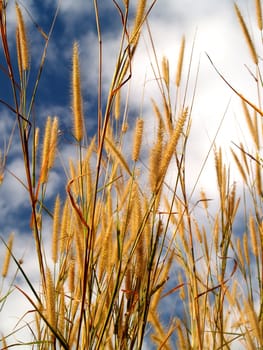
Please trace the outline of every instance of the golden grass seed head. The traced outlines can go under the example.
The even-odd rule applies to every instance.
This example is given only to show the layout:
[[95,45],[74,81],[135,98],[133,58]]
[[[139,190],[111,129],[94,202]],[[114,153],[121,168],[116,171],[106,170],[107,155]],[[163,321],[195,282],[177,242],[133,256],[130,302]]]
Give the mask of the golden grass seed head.
[[124,157],[123,153],[121,151],[114,142],[113,142],[109,139],[106,136],[105,138],[105,143],[108,148],[108,152],[112,154],[112,155],[119,164],[123,166],[121,167],[126,170],[129,175],[132,175],[128,164]]
[[143,130],[144,124],[144,120],[141,118],[137,118],[136,123],[134,136],[133,149],[132,156],[132,160],[136,162],[138,160],[140,152],[142,142]]
[[246,122],[251,135],[254,142],[258,150],[259,146],[259,137],[257,119],[257,115],[255,114],[256,117],[252,118],[251,113],[250,115],[249,110],[246,103],[242,100],[242,106]]
[[78,45],[75,41],[73,46],[72,63],[72,101],[73,123],[73,132],[75,139],[79,142],[81,141],[84,135],[84,127],[83,110],[83,106],[81,90],[80,68],[79,61],[79,54]]
[[124,121],[122,124],[122,128],[121,131],[124,135],[128,130],[129,128],[129,124],[128,123]]
[[[154,330],[154,334],[151,336],[153,341],[158,345],[159,345],[160,345],[164,336],[164,331],[159,317],[157,312],[156,311],[152,311],[149,316],[149,320],[152,325]],[[157,347],[160,348],[159,346]]]
[[49,169],[53,167],[55,160],[57,146],[58,128],[59,126],[58,117],[54,117],[51,128],[50,145],[49,159],[48,166]]
[[136,255],[136,263],[135,274],[140,281],[143,277],[143,274],[145,270],[145,239],[142,229],[141,231],[142,219],[142,209],[139,189],[137,184],[133,188],[133,192],[132,196],[131,205],[133,209],[132,211],[131,234],[131,239],[133,242],[138,241],[135,253]]
[[163,147],[163,146],[160,140],[156,140],[158,141],[152,146],[149,161],[149,182],[151,187],[151,191],[154,192],[155,192],[156,189],[158,184],[159,174],[159,164],[160,164]]
[[250,174],[250,170],[247,159],[247,156],[244,150],[244,146],[243,143],[240,143],[240,147],[242,159],[243,163],[245,166],[247,176],[251,175]]
[[239,197],[236,201],[236,182],[234,182],[232,187],[231,191],[228,196],[228,215],[231,216],[231,217],[234,222],[234,218],[236,214],[239,204],[240,200]]
[[47,268],[46,273],[46,301],[47,315],[47,319],[51,326],[55,328],[56,323],[55,302],[55,291],[52,273],[51,272],[49,268]]
[[114,111],[114,116],[116,120],[119,120],[120,115],[121,103],[121,89],[118,89],[115,95],[114,108],[115,106]]
[[160,176],[162,179],[165,175],[170,162],[173,155],[176,151],[176,147],[180,138],[182,134],[184,125],[188,115],[188,109],[186,108],[182,113],[177,122],[174,130],[173,133],[168,142],[162,157],[160,165]]
[[169,63],[168,59],[164,56],[162,60],[162,73],[165,84],[167,89],[169,89],[170,79],[169,67]]
[[218,215],[215,216],[213,232],[213,237],[214,245],[216,252],[218,252],[219,246],[219,219]]
[[140,34],[141,27],[143,23],[145,12],[147,0],[138,0],[135,18],[131,35],[130,34],[131,42],[132,44],[136,45],[138,41]]
[[111,257],[113,245],[112,234],[112,218],[110,224],[108,228],[106,228],[106,232],[103,232],[103,237],[102,239],[101,237],[99,242],[101,247],[100,257],[99,272],[99,279],[102,279],[104,273],[110,271],[111,267]]
[[67,243],[71,237],[70,236],[70,225],[71,215],[69,203],[69,200],[67,199],[64,204],[62,214],[60,230],[60,253],[63,254],[67,249]]
[[177,66],[176,77],[175,84],[176,82],[177,89],[180,86],[182,73],[183,62],[184,58],[185,44],[185,38],[183,35],[181,42],[180,50],[179,55]]
[[246,172],[243,167],[240,161],[238,156],[236,154],[232,148],[231,147],[231,152],[236,164],[239,171],[245,184],[247,184],[247,179]]
[[263,28],[262,13],[261,0],[255,0],[255,4],[256,10],[257,22],[258,28],[261,32]]
[[248,241],[248,237],[247,233],[244,233],[243,236],[243,246],[244,254],[246,261],[247,266],[250,266],[250,255]]
[[180,349],[185,350],[189,348],[188,344],[187,343],[186,336],[183,331],[181,324],[181,323],[178,318],[177,325],[177,338],[178,336],[177,343],[178,349]]
[[56,263],[58,259],[58,245],[60,229],[60,198],[58,194],[55,201],[55,202],[53,218],[53,222],[52,241],[52,259],[54,263]]
[[181,300],[185,300],[186,297],[185,292],[185,288],[184,284],[185,282],[183,278],[182,274],[179,270],[178,277],[178,285],[182,285],[179,290],[179,293]]
[[203,242],[202,233],[200,229],[197,221],[195,219],[194,222],[195,231],[194,231],[196,235],[198,241],[201,245]]
[[74,293],[75,289],[75,267],[76,261],[72,254],[69,264],[68,277],[68,285],[69,291],[72,295]]
[[59,301],[60,299],[59,308],[58,326],[59,333],[64,334],[65,328],[65,323],[66,325],[65,318],[65,312],[66,308],[65,299],[65,295],[63,287],[62,287],[60,291],[60,296]]
[[19,30],[17,26],[16,31],[16,44],[17,56],[17,60],[19,73],[20,81],[22,80],[22,59],[21,52],[20,39]]
[[172,112],[171,108],[170,101],[168,101],[165,97],[163,101],[164,109],[164,113],[165,117],[166,127],[169,132],[170,135],[172,135],[173,129],[172,116]]
[[242,268],[244,268],[244,260],[242,248],[241,243],[240,237],[238,237],[236,243],[236,249],[237,255],[239,262],[240,263]]
[[4,279],[7,275],[10,263],[11,254],[13,245],[14,237],[14,233],[11,233],[8,240],[7,245],[7,249],[3,265],[2,270],[2,276]]
[[252,333],[257,340],[258,342],[262,341],[262,329],[260,332],[259,325],[259,321],[255,311],[254,306],[249,303],[249,301],[245,301],[245,305],[244,310],[246,316],[248,320],[250,325],[251,325]]
[[39,137],[40,129],[38,127],[35,129],[34,138],[34,151],[36,155],[37,151],[39,143]]
[[18,25],[18,30],[19,34],[18,36],[19,40],[19,44],[20,48],[21,56],[22,69],[24,70],[28,70],[29,68],[29,62],[28,45],[27,41],[26,32],[25,26],[22,13],[20,8],[18,4],[16,2],[16,13]]
[[251,241],[252,250],[255,257],[258,257],[259,252],[258,247],[257,237],[257,233],[255,225],[255,223],[254,219],[252,215],[250,215],[249,220],[249,229]]
[[44,183],[47,182],[48,174],[48,169],[49,157],[50,147],[51,131],[52,125],[50,116],[48,116],[45,127],[45,131],[43,143],[42,156],[42,161],[40,179],[40,183]]
[[214,154],[215,160],[215,164],[217,179],[218,188],[220,188],[222,187],[223,179],[222,181],[223,173],[222,167],[223,169],[222,160],[222,151],[220,147],[219,150],[215,150]]
[[241,13],[239,8],[235,2],[234,6],[236,14],[238,19],[246,41],[253,61],[257,66],[258,64],[258,59],[255,47],[252,40],[245,22],[243,17]]
[[205,191],[202,189],[200,193],[201,201],[203,206],[206,211],[208,210],[208,201]]

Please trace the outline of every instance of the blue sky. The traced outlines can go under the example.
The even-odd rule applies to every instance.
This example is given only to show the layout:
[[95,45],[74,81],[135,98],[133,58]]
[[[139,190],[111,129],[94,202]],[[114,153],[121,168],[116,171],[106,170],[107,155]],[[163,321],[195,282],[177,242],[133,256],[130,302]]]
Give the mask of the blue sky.
[[[175,76],[176,65],[182,34],[186,37],[185,67],[183,71],[183,78],[185,82],[192,44],[196,33],[191,83],[192,88],[199,63],[200,63],[197,91],[192,116],[192,131],[189,143],[188,170],[191,175],[188,185],[191,192],[222,118],[226,114],[216,142],[223,147],[227,159],[231,159],[228,151],[231,141],[238,143],[242,134],[246,132],[239,119],[240,103],[238,99],[226,86],[215,72],[205,54],[207,52],[215,64],[228,80],[253,101],[254,92],[253,82],[243,64],[251,62],[245,43],[234,12],[233,2],[229,0],[178,0],[158,0],[152,11],[149,20],[159,63],[164,55],[170,60],[171,76]],[[60,141],[60,160],[66,159],[72,152],[70,130],[71,126],[70,83],[72,45],[75,40],[79,42],[85,115],[88,133],[93,134],[96,129],[96,113],[94,109],[96,105],[98,43],[93,8],[93,1],[75,0],[62,0],[54,31],[49,44],[46,60],[35,103],[34,112],[41,126],[48,115],[59,115],[62,134]],[[34,276],[34,267],[32,263],[33,245],[28,238],[28,208],[25,191],[19,182],[6,171],[4,183],[0,186],[0,235],[5,236],[13,230],[16,234],[15,252],[20,256],[24,255],[24,265]],[[150,126],[152,113],[150,97],[154,97],[157,101],[160,97],[154,84],[151,65],[154,61],[148,33],[144,31],[135,60],[131,86],[130,103],[135,114],[143,108],[146,125]],[[118,46],[118,39],[120,35],[120,20],[111,0],[100,1],[103,47],[103,91],[106,95],[113,72]],[[23,11],[30,46],[31,66],[29,81],[29,94],[34,83],[45,41],[24,9]],[[51,0],[26,0],[20,5],[25,7],[37,24],[47,33],[58,2]],[[15,135],[7,159],[6,166],[8,170],[14,172],[21,180],[25,179],[18,139]],[[200,188],[205,187],[211,198],[215,192],[215,180],[213,166],[213,153],[211,155],[193,197],[193,201],[197,198]],[[2,152],[8,141],[15,117],[0,104],[0,148]],[[8,0],[8,33],[13,60],[16,60],[14,39],[16,20],[13,0]],[[0,313],[0,332],[4,319],[7,328],[14,323],[17,309],[25,310],[18,297],[15,305],[6,305],[5,313]],[[51,198],[54,189],[64,185],[65,175],[60,170],[59,163],[52,172],[48,194]],[[254,17],[254,2],[250,0],[237,1],[245,16]],[[0,71],[0,98],[10,102],[10,90],[5,88],[7,79]],[[151,130],[149,126],[145,146],[151,142]],[[0,49],[0,64],[4,65],[4,55]],[[134,10],[137,1],[131,0],[131,4]],[[190,88],[188,98],[190,103],[192,97]],[[2,248],[0,258],[5,253]],[[46,238],[48,244],[48,231]],[[23,217],[18,216],[23,212]]]

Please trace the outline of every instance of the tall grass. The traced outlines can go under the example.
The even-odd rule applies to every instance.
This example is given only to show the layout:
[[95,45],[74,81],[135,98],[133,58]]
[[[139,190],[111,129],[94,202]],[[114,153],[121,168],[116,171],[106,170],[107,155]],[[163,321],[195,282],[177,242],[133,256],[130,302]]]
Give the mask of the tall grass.
[[[31,294],[16,286],[30,303],[34,321],[28,325],[33,337],[23,344],[11,343],[9,335],[2,334],[1,348],[30,346],[39,349],[142,349],[147,340],[157,349],[230,349],[234,345],[253,350],[263,348],[263,285],[262,162],[260,151],[262,147],[261,98],[262,81],[260,61],[260,54],[239,7],[234,6],[252,61],[252,71],[258,91],[258,101],[252,103],[226,81],[240,98],[253,147],[247,148],[248,140],[233,145],[231,151],[244,186],[244,198],[239,193],[236,182],[232,181],[231,170],[224,161],[222,150],[213,145],[218,194],[216,211],[211,212],[205,189],[200,192],[199,201],[193,206],[187,183],[186,167],[191,125],[193,101],[186,105],[192,71],[191,60],[185,64],[185,37],[181,41],[175,76],[171,76],[169,62],[165,56],[161,63],[156,59],[154,73],[161,98],[160,102],[153,98],[152,124],[156,125],[150,146],[145,143],[145,120],[142,112],[136,120],[130,119],[127,106],[123,109],[128,82],[132,79],[133,63],[143,26],[151,34],[147,20],[154,3],[139,0],[135,15],[131,13],[129,1],[115,2],[116,14],[121,17],[122,29],[119,50],[107,97],[102,95],[103,61],[99,14],[96,0],[94,6],[99,41],[97,133],[89,136],[85,124],[78,43],[72,43],[72,68],[71,87],[72,127],[74,159],[68,159],[66,193],[53,193],[54,203],[52,208],[46,198],[51,171],[56,161],[59,130],[59,117],[47,116],[44,128],[32,112],[56,15],[49,33],[45,33],[36,26],[45,40],[42,58],[32,95],[27,90],[30,64],[27,33],[21,9],[16,3],[17,25],[17,57],[18,75],[10,56],[6,24],[7,2],[2,0],[0,10],[2,47],[5,58],[5,70],[14,95],[12,104],[1,101],[16,117],[27,182],[21,184],[26,188],[31,209],[30,222],[35,246],[40,289],[36,289],[23,266],[12,252],[13,233],[6,244],[6,255],[2,270],[3,284],[8,273],[8,266],[12,260],[30,288]],[[52,219],[52,238],[49,247],[44,244],[43,233],[46,216]],[[159,308],[168,302],[180,306],[180,313],[162,315]],[[235,234],[234,226],[240,210],[244,210],[244,234]],[[255,0],[255,16],[261,41],[262,17],[260,2]],[[4,180],[7,153],[0,157],[0,183]],[[203,208],[202,219],[194,215],[196,205]],[[13,296],[9,292],[0,298],[0,304]],[[172,172],[174,180],[169,184],[167,174]],[[186,71],[186,82],[181,78]]]

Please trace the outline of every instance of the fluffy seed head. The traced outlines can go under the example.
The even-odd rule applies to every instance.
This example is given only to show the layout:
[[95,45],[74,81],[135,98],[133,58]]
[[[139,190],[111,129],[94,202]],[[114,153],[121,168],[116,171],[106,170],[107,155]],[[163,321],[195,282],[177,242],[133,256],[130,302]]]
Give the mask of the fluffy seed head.
[[54,117],[51,128],[50,143],[50,149],[49,158],[48,167],[50,170],[54,164],[56,153],[57,144],[58,128],[58,118],[56,117]]
[[177,67],[176,78],[176,86],[179,87],[181,81],[182,69],[184,56],[185,44],[185,37],[183,36],[181,43],[180,51],[179,56]]
[[133,28],[131,36],[131,43],[135,44],[138,42],[139,36],[140,31],[144,17],[146,5],[147,0],[138,0],[138,2],[135,19]]
[[16,2],[16,13],[18,25],[18,34],[17,36],[19,40],[19,44],[21,55],[22,69],[24,70],[28,70],[29,66],[29,60],[27,40],[25,27],[23,18],[21,10],[18,4]]
[[133,148],[133,152],[132,157],[133,161],[137,161],[139,157],[142,142],[143,130],[144,123],[143,119],[139,118],[138,118],[136,122],[135,132],[134,139]]
[[184,125],[188,114],[188,110],[186,109],[179,118],[177,122],[176,126],[167,145],[165,152],[161,161],[160,168],[160,176],[163,177],[165,176],[166,172],[173,155],[176,150],[176,147],[183,130]]
[[40,183],[44,183],[47,182],[48,174],[49,155],[50,151],[51,128],[52,126],[51,117],[49,116],[48,116],[45,127],[45,131],[43,144],[42,157],[42,162],[40,179]]
[[162,70],[163,78],[165,82],[167,89],[169,88],[169,82],[170,78],[169,69],[169,62],[167,58],[165,57],[163,57],[162,62]]
[[236,14],[240,24],[242,30],[246,41],[249,48],[250,53],[253,61],[257,66],[258,63],[258,59],[256,51],[252,40],[245,22],[243,17],[240,11],[238,6],[235,3],[234,5]]
[[256,11],[257,19],[258,28],[261,32],[263,28],[262,15],[261,0],[255,0]]
[[54,263],[56,263],[58,259],[58,244],[60,228],[60,199],[59,194],[56,198],[54,210],[53,219],[53,223],[52,242],[52,259]]
[[84,122],[83,117],[83,107],[81,91],[80,71],[79,62],[79,58],[78,45],[76,41],[73,46],[72,65],[72,102],[73,120],[73,124],[74,124],[73,128],[74,136],[79,143],[82,140],[83,136],[83,126]]
[[49,268],[47,268],[46,275],[46,283],[47,287],[46,294],[46,302],[47,314],[47,318],[51,326],[55,327],[56,320],[55,313],[55,290],[54,286],[53,279],[51,272]]
[[3,266],[2,271],[2,277],[4,277],[5,278],[8,272],[8,268],[9,268],[11,254],[13,243],[14,237],[14,233],[11,233],[9,237],[7,245],[7,249]]

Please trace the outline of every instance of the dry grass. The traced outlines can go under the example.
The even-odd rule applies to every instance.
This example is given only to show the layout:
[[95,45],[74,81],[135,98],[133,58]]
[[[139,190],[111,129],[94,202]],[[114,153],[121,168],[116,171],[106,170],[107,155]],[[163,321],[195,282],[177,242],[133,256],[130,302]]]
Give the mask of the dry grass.
[[[32,336],[32,349],[142,349],[146,338],[151,341],[155,349],[231,349],[233,345],[255,350],[263,348],[263,258],[262,187],[260,151],[262,147],[261,100],[256,107],[240,95],[246,122],[250,133],[252,149],[246,150],[247,140],[231,149],[244,186],[244,197],[239,197],[236,183],[231,180],[231,171],[225,163],[221,148],[214,147],[215,168],[218,192],[218,207],[212,214],[205,188],[201,191],[198,203],[192,204],[186,184],[187,149],[190,132],[192,105],[186,106],[184,92],[190,80],[189,74],[186,83],[182,79],[186,61],[184,36],[179,50],[175,81],[170,76],[170,64],[167,58],[155,63],[155,75],[161,98],[160,105],[153,101],[153,121],[157,127],[152,141],[145,153],[144,132],[145,120],[140,112],[132,131],[133,142],[124,153],[124,147],[130,139],[127,130],[127,108],[123,111],[127,83],[132,77],[133,60],[142,29],[149,13],[150,5],[147,1],[139,0],[134,19],[130,18],[129,2],[125,0],[125,6],[117,8],[123,21],[122,38],[109,92],[104,104],[100,82],[98,88],[97,133],[90,141],[86,135],[81,88],[81,75],[77,44],[73,42],[72,65],[72,114],[75,157],[68,160],[68,173],[65,185],[66,197],[54,192],[54,208],[47,207],[46,194],[50,172],[56,162],[59,117],[48,117],[44,130],[38,128],[39,121],[32,116],[35,94],[30,101],[26,101],[26,84],[29,61],[26,31],[20,7],[16,5],[18,27],[17,36],[17,58],[20,75],[16,77],[11,63],[5,25],[7,6],[5,1],[1,1],[1,27],[3,50],[13,92],[15,109],[8,106],[16,115],[26,175],[28,198],[31,205],[31,227],[36,248],[40,287],[36,291],[23,267],[12,253],[13,234],[6,245],[7,251],[2,270],[3,284],[8,274],[8,268],[12,259],[31,290],[33,295],[20,291],[30,301],[35,323],[29,325]],[[235,5],[236,14],[255,65],[255,75],[260,76],[258,47],[253,41],[239,7]],[[48,215],[52,220],[52,237],[50,246],[45,246],[43,239],[43,225]],[[244,234],[237,236],[233,230],[240,209],[244,210]],[[260,1],[256,1],[255,17],[260,31],[262,26]],[[169,184],[166,175],[172,163],[174,178],[173,185]],[[4,179],[5,159],[0,158],[0,184]],[[1,348],[13,347],[6,335],[2,335]],[[204,214],[201,220],[194,215],[195,209],[201,203]],[[176,306],[166,315],[161,314],[161,308],[167,304]],[[2,306],[13,295],[8,293],[0,298]],[[50,35],[42,33],[48,46]],[[45,45],[40,70],[45,63]],[[33,85],[37,88],[40,73]],[[103,81],[102,69],[98,81]],[[39,134],[44,137],[41,146]],[[191,72],[191,62],[186,69]],[[95,5],[95,16],[99,18]],[[262,88],[258,79],[258,90]],[[172,90],[176,92],[174,101]]]

